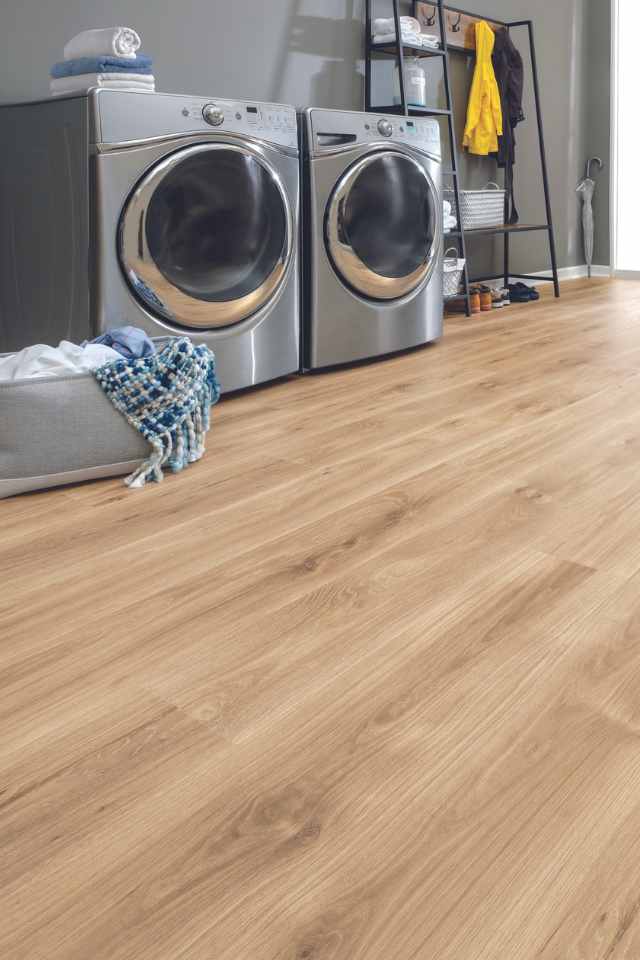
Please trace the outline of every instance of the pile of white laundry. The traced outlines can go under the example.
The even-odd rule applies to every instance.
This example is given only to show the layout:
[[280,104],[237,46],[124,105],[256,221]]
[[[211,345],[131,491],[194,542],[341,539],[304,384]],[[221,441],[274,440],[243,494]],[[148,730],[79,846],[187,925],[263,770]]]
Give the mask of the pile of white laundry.
[[457,220],[452,211],[452,204],[448,201],[443,201],[443,220],[444,232],[447,233],[457,228]]
[[41,377],[64,376],[92,371],[110,362],[121,359],[121,353],[105,345],[89,343],[83,346],[62,340],[56,349],[50,345],[38,344],[28,347],[17,353],[0,358],[0,381]]
[[[404,45],[437,49],[440,45],[439,37],[432,34],[423,34],[419,21],[413,17],[403,16],[400,20],[401,37]],[[391,18],[381,18],[373,21],[372,28],[372,38],[374,43],[393,43],[396,39],[395,19]]]

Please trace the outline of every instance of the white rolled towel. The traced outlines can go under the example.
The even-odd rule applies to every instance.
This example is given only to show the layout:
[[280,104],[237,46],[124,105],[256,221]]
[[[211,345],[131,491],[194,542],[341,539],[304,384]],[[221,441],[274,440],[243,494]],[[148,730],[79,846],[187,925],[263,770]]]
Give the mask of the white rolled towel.
[[450,202],[445,200],[444,202],[443,200],[443,212],[445,217],[447,217],[451,215],[452,207]]
[[141,45],[141,39],[137,32],[129,27],[115,27],[111,28],[94,29],[82,32],[71,39],[64,48],[64,60],[72,60],[87,57],[113,56],[134,60]]
[[[395,35],[395,21],[392,17],[387,19],[380,18],[373,21],[372,32],[374,36],[385,35],[391,33]],[[421,34],[421,26],[418,20],[412,17],[405,16],[400,18],[400,28],[403,35],[406,33]]]

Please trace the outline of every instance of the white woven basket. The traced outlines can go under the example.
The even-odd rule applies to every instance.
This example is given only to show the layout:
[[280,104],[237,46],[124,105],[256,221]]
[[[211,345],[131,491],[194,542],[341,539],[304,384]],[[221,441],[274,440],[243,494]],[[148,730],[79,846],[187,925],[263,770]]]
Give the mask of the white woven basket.
[[[455,297],[458,293],[460,284],[466,261],[457,257],[458,251],[455,247],[451,247],[444,253],[443,268],[443,294],[444,298]],[[452,251],[456,254],[455,258],[448,257],[448,254]]]
[[[460,190],[460,219],[463,229],[468,230],[476,228],[500,226],[504,221],[505,190],[494,183],[489,183],[483,190]],[[444,198],[449,201],[455,211],[455,192],[451,190],[444,190]]]

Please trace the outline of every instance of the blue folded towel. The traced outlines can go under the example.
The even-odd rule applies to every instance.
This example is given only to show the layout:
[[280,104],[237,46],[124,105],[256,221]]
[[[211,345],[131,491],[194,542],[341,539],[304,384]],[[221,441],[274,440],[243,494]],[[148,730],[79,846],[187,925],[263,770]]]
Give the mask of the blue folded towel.
[[131,59],[109,56],[80,58],[56,63],[51,69],[50,74],[52,78],[57,79],[72,76],[97,73],[122,73],[126,75],[139,74],[150,74],[152,70],[153,59],[145,55],[138,54],[135,59]]

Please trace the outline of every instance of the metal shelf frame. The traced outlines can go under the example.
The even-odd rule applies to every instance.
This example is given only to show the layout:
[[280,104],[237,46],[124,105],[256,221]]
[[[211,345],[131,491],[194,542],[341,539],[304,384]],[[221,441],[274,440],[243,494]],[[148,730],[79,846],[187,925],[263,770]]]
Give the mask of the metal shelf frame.
[[[447,120],[452,168],[444,174],[452,179],[459,229],[445,234],[445,240],[453,239],[458,246],[461,258],[466,261],[462,279],[467,316],[471,316],[470,287],[475,283],[501,279],[506,287],[511,279],[533,280],[553,283],[555,296],[560,297],[560,289],[543,123],[533,22],[529,19],[503,23],[490,17],[492,23],[499,23],[509,30],[523,27],[527,31],[531,61],[542,180],[545,200],[546,221],[541,224],[510,224],[510,202],[508,189],[505,198],[504,224],[494,227],[466,230],[462,226],[460,215],[460,173],[455,131],[455,117],[450,78],[449,54],[473,55],[474,51],[467,48],[449,45],[447,14],[462,15],[482,20],[482,15],[444,4],[444,0],[432,0],[429,4],[437,14],[440,36],[440,49],[419,48],[402,43],[399,0],[391,0],[396,33],[394,42],[381,44],[372,40],[372,0],[365,0],[366,30],[365,73],[365,111],[410,116],[430,116]],[[443,66],[446,109],[408,106],[405,85],[405,59],[414,56],[439,58]],[[511,272],[511,235],[542,230],[547,233],[549,246],[550,275],[515,274]],[[503,235],[503,273],[470,279],[467,250],[467,238]],[[372,67],[374,55],[392,57],[397,61],[400,90],[400,104],[375,106],[372,102]]]

